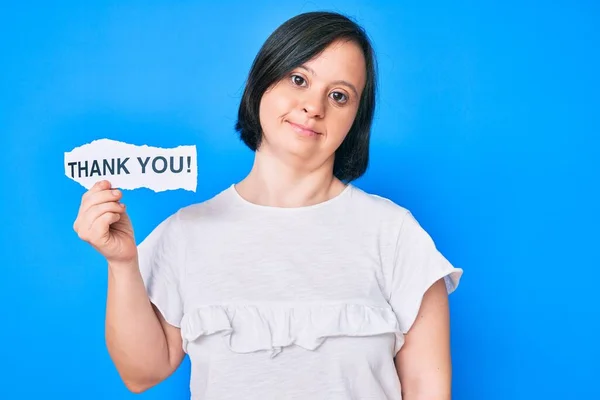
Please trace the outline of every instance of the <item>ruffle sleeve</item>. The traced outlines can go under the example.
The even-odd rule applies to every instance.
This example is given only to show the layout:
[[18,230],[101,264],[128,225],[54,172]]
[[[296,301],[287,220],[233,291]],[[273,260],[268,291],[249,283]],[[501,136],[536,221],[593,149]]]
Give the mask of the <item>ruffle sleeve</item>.
[[463,272],[461,268],[454,267],[438,249],[432,238],[417,221],[411,212],[407,210],[403,220],[395,250],[390,298],[390,303],[398,319],[401,331],[406,334],[414,323],[418,314],[425,292],[438,280],[443,279],[448,293],[454,292],[458,286]]
[[138,246],[138,256],[140,271],[150,300],[158,309],[169,324],[180,328],[183,315],[183,304],[180,289],[180,270],[182,266],[182,254],[183,248],[181,234],[179,226],[179,214],[175,213],[160,223]]

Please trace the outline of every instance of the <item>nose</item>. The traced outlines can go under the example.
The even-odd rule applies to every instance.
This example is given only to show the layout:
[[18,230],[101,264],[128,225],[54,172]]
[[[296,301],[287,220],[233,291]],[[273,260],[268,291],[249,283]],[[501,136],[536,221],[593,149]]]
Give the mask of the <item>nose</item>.
[[308,93],[304,99],[302,106],[302,110],[310,117],[315,118],[323,118],[325,110],[325,106],[324,102],[320,93],[311,93],[313,94]]

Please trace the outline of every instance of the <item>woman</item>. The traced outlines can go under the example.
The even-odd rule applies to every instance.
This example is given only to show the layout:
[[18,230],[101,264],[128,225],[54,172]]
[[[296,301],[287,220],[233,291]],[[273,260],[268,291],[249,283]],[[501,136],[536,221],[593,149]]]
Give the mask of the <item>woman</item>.
[[192,364],[190,389],[193,399],[450,399],[451,371],[447,293],[455,290],[462,272],[447,261],[408,210],[387,199],[364,192],[350,183],[365,172],[368,160],[369,138],[375,102],[375,62],[370,42],[361,28],[341,14],[319,12],[302,14],[284,23],[269,37],[254,61],[240,107],[236,128],[245,144],[255,151],[255,162],[247,177],[207,201],[182,208],[161,223],[138,247],[135,243],[133,230],[118,190],[111,190],[109,182],[99,182],[84,195],[74,229],[107,259],[109,266],[106,336],[108,350],[126,386],[139,393],[161,382],[176,370],[187,352]]

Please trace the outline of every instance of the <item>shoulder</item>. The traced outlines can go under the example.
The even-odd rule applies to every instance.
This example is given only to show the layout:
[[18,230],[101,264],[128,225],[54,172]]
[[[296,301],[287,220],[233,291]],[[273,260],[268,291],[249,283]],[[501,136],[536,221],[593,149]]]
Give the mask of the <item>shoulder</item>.
[[366,218],[361,219],[364,224],[375,223],[382,234],[388,235],[396,240],[396,244],[401,242],[406,243],[411,243],[411,241],[419,241],[426,245],[434,240],[421,224],[410,209],[388,198],[375,194],[370,193],[354,187],[354,194],[356,206],[362,210]]
[[405,217],[411,212],[408,209],[399,203],[389,198],[373,193],[368,192],[353,185],[350,196],[352,205],[356,212],[381,221],[388,221],[395,225],[402,222]]
[[227,188],[205,200],[183,206],[170,213],[151,229],[151,236],[163,237],[168,236],[175,237],[183,235],[190,232],[190,229],[207,226],[212,222],[222,221],[224,216],[229,215],[228,208],[230,208],[230,198],[229,188]]
[[194,224],[200,221],[209,222],[227,215],[232,210],[233,206],[231,195],[231,187],[228,187],[217,193],[205,200],[187,205],[180,208],[168,218],[176,219],[181,226],[185,226],[190,224]]

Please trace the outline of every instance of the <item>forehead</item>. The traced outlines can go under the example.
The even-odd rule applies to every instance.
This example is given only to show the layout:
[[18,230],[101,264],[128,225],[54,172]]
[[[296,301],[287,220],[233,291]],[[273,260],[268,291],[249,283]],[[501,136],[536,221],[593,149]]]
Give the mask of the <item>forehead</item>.
[[321,53],[304,64],[315,72],[317,78],[326,81],[344,80],[352,83],[361,92],[366,82],[366,64],[362,50],[354,41],[336,41],[330,45]]

